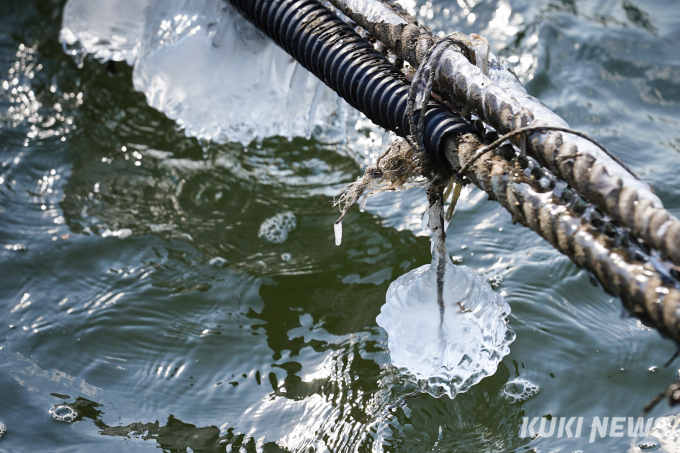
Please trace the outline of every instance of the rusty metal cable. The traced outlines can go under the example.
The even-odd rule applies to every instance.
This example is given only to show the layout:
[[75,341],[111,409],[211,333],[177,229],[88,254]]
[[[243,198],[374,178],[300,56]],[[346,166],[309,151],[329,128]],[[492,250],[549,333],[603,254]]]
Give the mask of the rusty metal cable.
[[[527,153],[616,220],[629,229],[632,234],[660,252],[676,265],[680,265],[680,220],[668,212],[648,186],[640,181],[616,160],[593,151],[583,139],[557,131],[533,132],[524,143],[518,137],[513,143],[519,146],[526,144]],[[530,125],[567,126],[564,121],[525,92],[510,69],[495,61],[495,79],[487,77],[474,63],[474,55],[467,55],[448,48],[442,57],[436,88],[452,96],[454,100],[475,114],[501,134],[505,134]],[[418,24],[417,20],[398,7],[379,0],[366,0],[362,2],[349,2],[345,0],[328,0],[336,7],[402,59],[417,67],[421,65],[437,41],[428,28]],[[457,34],[457,39],[464,39],[465,35]]]
[[[608,293],[618,296],[629,311],[680,345],[680,293],[676,279],[663,272],[635,243],[634,238],[627,239],[625,233],[612,224],[608,224],[605,217],[576,193],[564,188],[558,179],[547,170],[534,165],[531,160],[514,157],[508,160],[497,153],[472,161],[480,144],[475,135],[467,134],[454,143],[453,136],[447,143],[447,156],[454,168],[458,169],[473,161],[465,176],[508,210],[513,215],[513,221],[532,229],[580,267],[591,273]],[[540,181],[552,180],[548,187]]]

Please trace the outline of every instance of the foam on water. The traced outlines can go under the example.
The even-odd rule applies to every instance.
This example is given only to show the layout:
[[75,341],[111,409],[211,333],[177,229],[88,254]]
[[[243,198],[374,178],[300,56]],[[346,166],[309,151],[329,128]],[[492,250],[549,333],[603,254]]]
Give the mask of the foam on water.
[[52,408],[49,412],[51,413],[54,420],[62,422],[70,423],[76,420],[78,416],[78,412],[73,408],[67,405],[59,405]]
[[292,212],[284,212],[267,219],[261,224],[258,236],[272,243],[279,244],[285,242],[288,236],[289,232],[297,227],[297,220],[295,216]]
[[179,0],[111,0],[93,3],[88,0],[69,0],[65,7],[60,40],[69,52],[80,60],[88,53],[101,60],[124,60],[134,65],[133,80],[135,89],[146,94],[148,103],[179,123],[188,135],[220,142],[235,141],[246,144],[257,138],[276,136],[310,136],[316,126],[327,127],[342,101],[327,87],[298,64],[286,53],[233,10],[229,4],[221,0],[201,0],[190,2]]
[[503,390],[504,395],[513,402],[523,402],[530,398],[539,392],[541,388],[527,380],[519,378],[508,381]]
[[454,266],[450,259],[444,243],[442,210],[433,204],[429,212],[430,227],[435,235],[432,264],[419,267],[400,277],[390,285],[381,313],[376,319],[377,323],[387,331],[391,363],[404,373],[416,379],[420,389],[438,397],[445,393],[452,397],[467,390],[486,376],[495,373],[499,362],[510,352],[509,345],[515,338],[514,332],[508,328],[506,319],[510,312],[510,307],[500,295],[495,293],[487,282],[466,266]]

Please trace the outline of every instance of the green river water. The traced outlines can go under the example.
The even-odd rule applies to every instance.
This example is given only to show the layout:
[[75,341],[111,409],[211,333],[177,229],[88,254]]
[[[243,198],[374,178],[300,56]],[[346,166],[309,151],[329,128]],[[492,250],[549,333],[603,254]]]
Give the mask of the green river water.
[[[675,344],[623,314],[620,302],[591,283],[589,277],[532,231],[511,223],[510,214],[477,189],[465,189],[447,236],[449,252],[491,282],[512,306],[509,324],[518,336],[497,372],[455,399],[420,396],[386,415],[381,408],[414,389],[389,366],[386,333],[375,324],[391,280],[430,261],[429,239],[419,231],[425,192],[380,195],[362,215],[354,207],[345,219],[342,246],[333,245],[333,223],[338,214],[329,203],[336,191],[361,173],[360,160],[347,150],[347,143],[273,137],[252,145],[204,143],[186,136],[174,122],[147,105],[144,95],[132,89],[132,69],[119,62],[114,73],[90,57],[80,69],[57,42],[64,2],[47,0],[3,0],[0,4],[0,421],[7,425],[0,452],[324,452],[510,452],[639,451],[642,439],[623,435],[590,438],[593,417],[641,417],[644,405],[677,378],[680,361],[662,367],[675,351]],[[433,30],[485,33],[498,53],[514,62],[528,90],[578,129],[593,135],[650,184],[671,212],[680,217],[680,4],[675,0],[483,0],[405,1]],[[581,436],[520,437],[524,417],[584,417]],[[282,212],[293,212],[297,224],[282,244],[272,244],[257,236],[262,221]],[[520,377],[540,387],[538,395],[515,403],[503,391],[508,380]],[[76,423],[56,422],[48,411],[64,401],[81,410]],[[657,418],[678,413],[664,401],[648,416]],[[679,444],[657,442],[650,451],[675,451]],[[363,131],[351,131],[348,141],[358,140]]]

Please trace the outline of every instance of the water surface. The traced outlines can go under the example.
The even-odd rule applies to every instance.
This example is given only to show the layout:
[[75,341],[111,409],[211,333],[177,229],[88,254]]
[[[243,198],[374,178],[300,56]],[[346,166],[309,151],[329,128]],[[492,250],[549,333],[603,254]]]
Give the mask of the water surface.
[[[509,323],[518,336],[496,373],[455,399],[419,396],[388,415],[382,409],[414,388],[390,368],[386,337],[375,321],[391,280],[430,261],[428,240],[418,229],[425,206],[424,192],[380,196],[361,214],[355,208],[346,216],[342,246],[334,247],[332,195],[360,173],[362,158],[351,145],[367,138],[362,130],[349,132],[349,142],[273,137],[249,145],[208,143],[187,137],[175,123],[146,104],[145,96],[133,90],[131,69],[123,63],[106,66],[88,57],[80,69],[58,44],[63,1],[4,0],[0,8],[0,420],[8,426],[0,452],[227,451],[303,452],[392,451],[639,451],[634,439],[609,437],[589,443],[587,426],[581,438],[519,438],[523,416],[638,417],[647,402],[677,377],[679,363],[662,368],[676,347],[622,312],[620,302],[590,283],[590,277],[531,231],[511,223],[509,214],[476,189],[465,190],[448,234],[449,251],[496,286],[513,308]],[[680,64],[676,44],[680,38],[680,9],[674,1],[419,1],[404,2],[436,31],[480,32],[489,38],[498,54],[514,63],[528,90],[576,127],[601,141],[654,188],[670,211],[680,216]],[[294,213],[296,226],[280,244],[258,236],[263,221],[285,212]],[[503,386],[517,376],[540,387],[539,394],[520,402],[504,397]],[[80,409],[80,420],[70,424],[54,421],[48,411],[64,401]],[[650,415],[657,417],[676,413],[664,403]]]

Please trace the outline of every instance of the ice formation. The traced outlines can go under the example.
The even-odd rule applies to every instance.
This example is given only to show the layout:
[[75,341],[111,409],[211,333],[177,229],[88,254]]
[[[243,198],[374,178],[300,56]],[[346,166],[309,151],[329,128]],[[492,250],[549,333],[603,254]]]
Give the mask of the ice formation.
[[284,212],[267,219],[261,224],[258,235],[259,237],[272,243],[279,244],[283,243],[287,239],[289,232],[297,227],[297,220],[295,216],[292,212]]
[[235,141],[246,144],[254,139],[275,136],[309,136],[316,127],[331,123],[341,100],[328,88],[238,14],[228,3],[221,0],[110,0],[94,2],[87,0],[69,0],[65,6],[60,40],[68,52],[80,59],[90,53],[100,60],[124,60],[134,66],[133,81],[135,89],[145,94],[149,104],[182,125],[188,135],[220,142]]
[[527,380],[521,378],[517,378],[507,382],[503,390],[504,395],[513,402],[522,402],[530,398],[539,392],[541,388]]
[[434,231],[432,264],[422,266],[403,275],[393,282],[388,289],[386,301],[376,322],[387,331],[391,363],[406,374],[415,378],[421,390],[426,391],[435,396],[446,394],[452,397],[467,390],[486,376],[493,374],[502,358],[509,353],[509,345],[515,338],[514,332],[508,328],[506,319],[510,312],[510,307],[480,276],[466,266],[455,266],[450,259],[444,243],[443,226],[443,211],[434,204],[429,211],[430,228]]
[[6,425],[4,423],[0,422],[0,440],[3,437],[7,430]]
[[352,11],[355,11],[364,16],[371,22],[379,22],[388,23],[394,25],[407,24],[407,21],[393,11],[390,7],[379,1],[361,0],[342,0],[342,3]]

